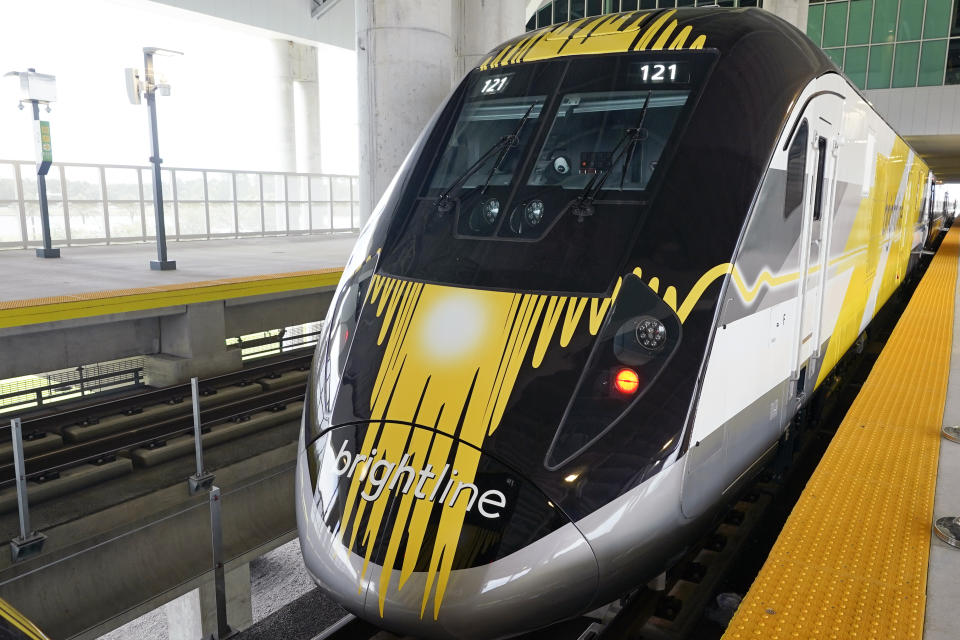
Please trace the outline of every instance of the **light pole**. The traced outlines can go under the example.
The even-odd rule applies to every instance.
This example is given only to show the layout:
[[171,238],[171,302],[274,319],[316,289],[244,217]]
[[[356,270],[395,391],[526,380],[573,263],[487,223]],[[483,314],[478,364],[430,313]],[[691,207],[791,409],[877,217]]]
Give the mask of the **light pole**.
[[49,104],[56,100],[56,87],[55,76],[37,73],[35,69],[30,68],[25,72],[10,71],[5,76],[19,76],[21,97],[19,108],[24,109],[24,103],[31,103],[34,124],[37,180],[43,247],[36,249],[36,256],[42,258],[60,258],[60,248],[52,248],[52,242],[49,219],[49,212],[45,177],[52,163],[52,145],[49,121],[40,121],[40,104],[46,105],[46,112],[50,112]]
[[161,175],[161,159],[159,151],[156,105],[156,94],[169,95],[170,91],[169,84],[157,82],[153,62],[154,55],[182,55],[181,52],[154,47],[145,47],[143,51],[144,57],[144,74],[141,82],[138,70],[127,68],[126,73],[128,96],[133,104],[140,104],[141,93],[146,98],[151,136],[151,154],[150,161],[153,167],[153,192],[157,247],[157,260],[151,260],[150,265],[151,270],[176,270],[176,261],[168,260],[167,253]]

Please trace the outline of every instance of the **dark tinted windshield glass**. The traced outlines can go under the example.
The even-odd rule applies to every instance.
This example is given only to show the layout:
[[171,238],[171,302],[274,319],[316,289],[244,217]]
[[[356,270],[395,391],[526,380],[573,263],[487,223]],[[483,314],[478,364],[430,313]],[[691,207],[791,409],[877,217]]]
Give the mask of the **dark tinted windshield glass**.
[[[419,186],[412,184],[392,228],[380,267],[386,274],[451,285],[596,294],[609,290],[661,180],[685,121],[716,55],[713,51],[675,51],[558,59],[470,73],[447,106],[418,162]],[[590,218],[576,215],[572,206],[592,182],[596,192]]]
[[[649,89],[644,91],[598,92],[569,93],[563,96],[548,137],[541,150],[529,179],[528,185],[556,185],[565,189],[582,190],[594,175],[606,171],[614,172],[601,188],[608,190],[637,190],[646,188],[689,94],[688,90]],[[635,144],[632,136],[630,129],[638,129]]]
[[[471,101],[465,106],[443,153],[431,183],[431,188],[447,189],[474,167],[474,172],[463,181],[462,188],[468,189],[483,185],[506,185],[512,181],[513,175],[537,125],[545,96],[498,98]],[[503,137],[516,135],[516,141],[505,141]],[[503,149],[496,149],[497,145],[503,145]]]

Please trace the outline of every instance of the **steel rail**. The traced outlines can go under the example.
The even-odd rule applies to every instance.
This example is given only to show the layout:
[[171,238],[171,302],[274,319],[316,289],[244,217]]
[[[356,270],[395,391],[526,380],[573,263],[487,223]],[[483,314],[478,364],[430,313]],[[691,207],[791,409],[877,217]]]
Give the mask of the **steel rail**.
[[[190,396],[190,382],[183,384],[103,399],[97,399],[93,402],[60,410],[53,409],[49,412],[23,420],[24,434],[38,431],[54,432],[62,427],[78,424],[91,424],[102,418],[153,405],[164,404],[175,398],[186,398]],[[312,355],[312,348],[310,352],[292,358],[276,359],[237,371],[200,380],[201,391],[208,389],[240,384],[249,384],[258,379],[297,369],[303,369],[309,365]]]
[[[104,459],[130,449],[192,433],[193,415],[188,412],[183,415],[136,427],[114,434],[106,435],[89,441],[67,444],[54,450],[37,454],[26,459],[26,475],[28,479],[85,463]],[[231,419],[245,416],[302,400],[304,396],[304,386],[268,391],[258,395],[202,410],[200,416],[205,428]],[[0,464],[0,488],[14,481],[13,461]]]

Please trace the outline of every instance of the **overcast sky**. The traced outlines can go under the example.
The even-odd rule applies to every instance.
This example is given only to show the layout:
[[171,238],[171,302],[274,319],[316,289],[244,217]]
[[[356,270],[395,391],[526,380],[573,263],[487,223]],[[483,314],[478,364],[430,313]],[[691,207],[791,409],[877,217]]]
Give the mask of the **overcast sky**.
[[[125,93],[124,67],[143,67],[142,47],[153,46],[183,51],[183,57],[156,58],[157,71],[166,74],[173,88],[172,96],[157,98],[161,154],[166,166],[229,169],[276,170],[281,168],[281,146],[277,143],[283,124],[278,96],[277,48],[269,35],[232,23],[139,0],[0,0],[0,74],[30,68],[57,76],[58,100],[42,117],[51,121],[54,161],[146,165],[149,154],[147,107],[130,105]],[[355,52],[320,44],[323,172],[356,174],[358,168]],[[30,109],[17,110],[16,80],[0,77],[0,159],[34,159]]]

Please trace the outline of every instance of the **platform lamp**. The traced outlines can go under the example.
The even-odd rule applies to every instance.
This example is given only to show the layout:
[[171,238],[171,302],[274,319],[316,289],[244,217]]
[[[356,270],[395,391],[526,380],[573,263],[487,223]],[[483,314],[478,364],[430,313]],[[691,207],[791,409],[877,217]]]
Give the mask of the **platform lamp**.
[[167,56],[184,55],[180,52],[156,47],[144,47],[144,72],[142,78],[138,69],[129,68],[125,69],[127,92],[131,103],[137,105],[141,104],[141,95],[145,96],[148,108],[148,115],[151,134],[151,154],[150,161],[153,166],[153,187],[154,209],[156,225],[157,260],[151,260],[150,265],[151,270],[176,270],[176,262],[167,259],[167,251],[160,166],[162,162],[159,152],[156,106],[156,95],[170,95],[170,85],[157,77],[155,73],[153,59],[155,55]]
[[4,75],[19,77],[20,93],[19,108],[23,109],[26,102],[32,106],[34,127],[37,181],[43,244],[42,248],[36,249],[36,256],[42,258],[60,258],[60,249],[52,247],[46,186],[46,175],[52,163],[52,146],[49,122],[40,120],[40,104],[44,105],[46,112],[50,112],[50,104],[56,100],[56,80],[54,75],[37,73],[35,69],[31,68],[24,72],[11,71]]

